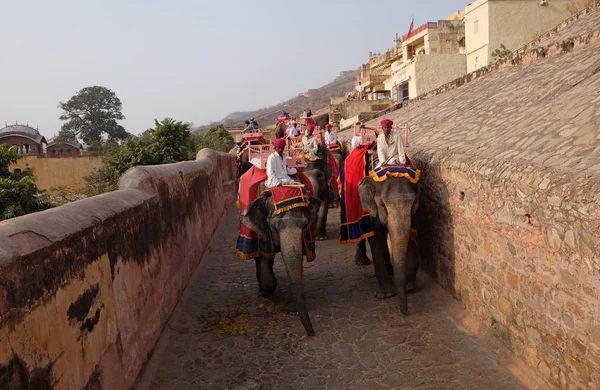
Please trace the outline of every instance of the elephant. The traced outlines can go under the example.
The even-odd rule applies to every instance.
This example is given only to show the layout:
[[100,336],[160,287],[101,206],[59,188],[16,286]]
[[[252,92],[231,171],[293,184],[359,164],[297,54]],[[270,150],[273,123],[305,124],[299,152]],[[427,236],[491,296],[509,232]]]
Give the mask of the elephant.
[[[380,298],[387,298],[398,294],[400,301],[400,309],[403,314],[407,314],[407,291],[414,288],[419,264],[416,249],[410,242],[411,219],[419,206],[419,186],[402,177],[390,177],[382,182],[377,182],[372,178],[368,176],[359,181],[358,191],[363,209],[371,215],[375,234],[369,239],[377,281],[379,286],[376,296]],[[357,257],[361,250],[360,243],[357,249]],[[388,248],[388,233],[390,241]],[[366,259],[366,248],[364,254]]]
[[[306,161],[306,166],[303,170],[304,175],[308,177],[311,182],[315,196],[322,202],[318,211],[317,221],[316,238],[318,240],[327,240],[326,226],[330,201],[333,198],[332,191],[329,184],[333,174],[326,159],[321,159],[314,161]],[[327,152],[326,147],[320,145],[320,154],[323,156],[327,156]]]
[[[270,239],[275,247],[275,252],[280,251],[285,265],[289,280],[289,290],[287,310],[298,314],[308,336],[314,336],[314,330],[306,308],[303,284],[303,236],[305,232],[315,221],[322,202],[313,196],[309,197],[309,206],[293,208],[280,214],[274,215],[274,205],[271,196],[262,196],[255,200],[249,205],[241,216],[241,223],[262,237]],[[256,274],[260,292],[266,296],[272,295],[277,285],[277,281],[273,269],[274,259],[259,257],[254,259],[256,264]]]

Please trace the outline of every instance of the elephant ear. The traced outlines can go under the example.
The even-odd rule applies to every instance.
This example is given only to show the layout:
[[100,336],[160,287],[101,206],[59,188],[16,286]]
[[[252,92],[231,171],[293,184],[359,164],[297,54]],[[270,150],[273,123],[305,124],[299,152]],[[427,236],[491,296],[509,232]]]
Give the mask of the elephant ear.
[[240,218],[242,224],[263,238],[267,240],[270,235],[270,231],[267,219],[268,219],[268,211],[265,198],[261,197],[252,202],[246,209]]
[[309,209],[308,226],[310,226],[316,221],[318,214],[319,209],[321,204],[321,200],[315,197],[310,196],[309,201]]
[[363,209],[370,214],[373,218],[377,218],[377,206],[375,200],[375,183],[372,178],[367,176],[363,178],[360,182],[358,186],[358,191]]
[[416,190],[415,199],[413,205],[411,209],[411,215],[415,215],[419,207],[420,201],[420,185],[418,182],[416,185]]

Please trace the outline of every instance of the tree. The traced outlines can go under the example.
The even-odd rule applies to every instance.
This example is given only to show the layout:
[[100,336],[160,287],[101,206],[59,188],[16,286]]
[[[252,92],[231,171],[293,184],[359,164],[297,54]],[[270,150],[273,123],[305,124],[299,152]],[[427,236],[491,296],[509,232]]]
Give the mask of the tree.
[[101,86],[85,87],[66,102],[60,102],[59,106],[63,111],[60,119],[66,122],[62,125],[61,130],[57,138],[59,140],[68,140],[77,137],[81,139],[86,143],[95,147],[101,144],[103,139],[114,140],[125,140],[129,135],[122,126],[116,121],[126,119],[122,113],[122,103],[115,93],[109,89]]
[[209,148],[221,152],[228,152],[233,146],[234,142],[233,138],[223,125],[217,125],[209,129],[203,134],[196,136],[197,138],[198,149]]
[[7,219],[47,209],[53,207],[46,194],[40,193],[35,182],[33,169],[28,168],[22,171],[18,171],[9,172],[9,166],[24,157],[18,154],[16,146],[9,148],[5,145],[0,145],[0,220]]
[[500,44],[499,48],[498,48],[491,54],[492,56],[495,60],[499,60],[507,57],[511,55],[512,51],[508,50],[505,46],[504,44]]
[[117,189],[119,177],[131,167],[141,165],[159,165],[194,159],[196,150],[189,125],[170,118],[165,118],[160,122],[155,119],[155,127],[144,132],[141,136],[128,138],[122,145],[113,145],[105,150],[103,166],[95,171],[89,176],[85,178],[86,184],[86,194],[93,195]]

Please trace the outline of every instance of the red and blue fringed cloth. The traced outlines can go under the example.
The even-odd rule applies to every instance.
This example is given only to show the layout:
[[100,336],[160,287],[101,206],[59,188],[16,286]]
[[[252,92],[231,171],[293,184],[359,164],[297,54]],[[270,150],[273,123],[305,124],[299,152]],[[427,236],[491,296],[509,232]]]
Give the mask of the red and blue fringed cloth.
[[360,198],[358,192],[358,184],[368,173],[367,154],[376,148],[375,140],[372,144],[357,146],[343,162],[339,174],[340,214],[340,244],[347,244],[356,243],[364,239],[374,235],[373,223],[369,214],[363,210]]
[[402,177],[408,179],[411,183],[415,184],[419,181],[421,173],[419,169],[415,169],[411,167],[399,166],[385,166],[381,167],[377,167],[369,172],[370,176],[377,182],[381,182],[385,181],[389,177]]
[[342,146],[338,141],[337,143],[329,144],[328,145],[328,149],[333,152],[336,151],[342,152]]
[[[266,191],[261,191],[261,186],[267,179],[266,171],[253,166],[240,178],[240,189],[238,193],[238,203],[241,215],[252,202],[264,193],[272,195],[277,214],[298,207],[309,207],[309,197],[314,193],[309,179],[302,172],[297,173],[297,178],[303,185],[284,186],[272,188]],[[240,232],[233,252],[244,261],[258,257],[273,258],[280,249],[275,247],[270,237],[264,238],[259,236],[249,228],[240,223]],[[316,222],[311,227],[305,231],[304,240],[304,253],[308,261],[313,261],[315,257],[315,250]]]

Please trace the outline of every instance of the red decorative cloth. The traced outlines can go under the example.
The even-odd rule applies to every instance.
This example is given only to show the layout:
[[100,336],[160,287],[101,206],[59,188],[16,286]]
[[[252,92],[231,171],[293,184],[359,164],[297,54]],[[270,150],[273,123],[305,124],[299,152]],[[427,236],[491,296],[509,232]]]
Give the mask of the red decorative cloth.
[[334,156],[331,150],[327,149],[328,157],[328,162],[331,167],[333,175],[332,176],[331,186],[337,194],[339,191],[338,181],[339,175],[339,167],[338,167]]

